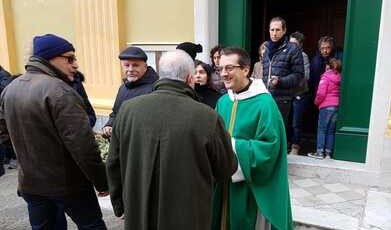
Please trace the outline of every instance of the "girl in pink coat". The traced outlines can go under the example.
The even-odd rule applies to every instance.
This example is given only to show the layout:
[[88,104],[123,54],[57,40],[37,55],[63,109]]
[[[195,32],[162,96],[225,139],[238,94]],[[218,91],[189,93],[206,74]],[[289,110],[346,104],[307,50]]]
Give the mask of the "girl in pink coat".
[[326,68],[326,72],[322,76],[318,88],[315,100],[315,104],[318,106],[319,110],[318,128],[317,135],[317,149],[316,153],[309,153],[308,156],[320,159],[326,158],[330,158],[334,148],[334,142],[336,127],[337,115],[339,100],[339,91],[341,79],[341,61],[332,57],[329,62]]

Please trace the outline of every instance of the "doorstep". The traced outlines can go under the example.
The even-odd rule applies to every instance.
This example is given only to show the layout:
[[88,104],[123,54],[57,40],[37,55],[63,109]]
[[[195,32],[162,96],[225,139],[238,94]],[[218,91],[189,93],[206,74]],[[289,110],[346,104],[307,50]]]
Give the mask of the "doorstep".
[[367,186],[372,186],[384,188],[391,188],[391,173],[385,173],[381,174],[377,172],[366,169],[365,164],[361,163],[352,162],[329,159],[325,159],[321,160],[299,155],[288,155],[288,171],[289,175],[321,179],[327,182],[334,182],[356,184]]

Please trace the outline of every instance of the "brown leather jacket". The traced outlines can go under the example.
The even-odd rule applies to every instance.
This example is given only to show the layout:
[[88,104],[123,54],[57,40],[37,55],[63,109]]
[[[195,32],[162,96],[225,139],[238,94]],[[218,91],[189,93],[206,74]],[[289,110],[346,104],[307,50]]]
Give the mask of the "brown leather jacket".
[[18,178],[19,182],[18,190],[23,193],[47,196],[65,196],[91,190],[93,184],[98,191],[107,191],[107,185],[105,167],[101,158],[100,153],[87,117],[82,100],[78,94],[63,79],[67,79],[64,75],[46,61],[32,56],[26,66],[26,73],[16,79],[6,87],[1,95],[0,118],[0,136],[3,143],[9,137],[13,144],[20,165]]

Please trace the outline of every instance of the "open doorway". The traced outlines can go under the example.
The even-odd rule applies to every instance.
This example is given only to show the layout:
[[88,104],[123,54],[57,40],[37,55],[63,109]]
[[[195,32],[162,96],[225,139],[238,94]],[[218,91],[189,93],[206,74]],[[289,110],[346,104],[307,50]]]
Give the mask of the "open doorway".
[[[277,16],[283,17],[287,23],[287,35],[288,35],[298,30],[306,36],[303,48],[311,60],[317,52],[317,46],[319,38],[326,35],[335,37],[336,47],[343,48],[344,40],[345,26],[347,10],[347,0],[331,0],[327,1],[319,0],[302,0],[296,1],[274,0],[261,0],[259,1],[251,1],[251,6],[249,7],[250,23],[249,27],[251,36],[250,43],[251,57],[254,62],[258,61],[258,47],[264,41],[269,39],[269,35],[268,28],[270,19]],[[318,114],[315,107],[307,110],[304,115],[304,122],[301,155],[316,150],[316,138]]]

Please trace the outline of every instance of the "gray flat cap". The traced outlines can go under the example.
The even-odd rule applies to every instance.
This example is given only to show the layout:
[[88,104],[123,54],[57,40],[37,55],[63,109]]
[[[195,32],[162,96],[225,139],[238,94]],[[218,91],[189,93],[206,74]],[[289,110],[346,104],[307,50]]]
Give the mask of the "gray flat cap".
[[140,59],[146,61],[147,61],[147,56],[143,50],[141,48],[132,46],[133,47],[129,47],[121,52],[119,55],[119,59],[121,60],[134,59]]

